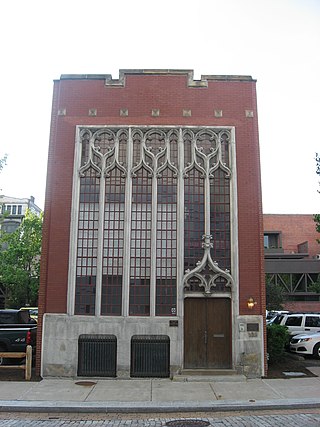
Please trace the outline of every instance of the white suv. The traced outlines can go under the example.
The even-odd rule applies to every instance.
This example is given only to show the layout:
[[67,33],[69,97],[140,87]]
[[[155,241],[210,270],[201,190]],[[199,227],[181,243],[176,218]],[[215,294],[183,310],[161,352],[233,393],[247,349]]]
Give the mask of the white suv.
[[300,334],[293,337],[290,342],[290,351],[298,354],[305,355],[312,355],[320,360],[320,332],[318,333],[304,334]]
[[291,336],[304,333],[320,332],[320,313],[290,313],[286,314],[280,314],[271,320],[269,324],[278,324],[286,326]]

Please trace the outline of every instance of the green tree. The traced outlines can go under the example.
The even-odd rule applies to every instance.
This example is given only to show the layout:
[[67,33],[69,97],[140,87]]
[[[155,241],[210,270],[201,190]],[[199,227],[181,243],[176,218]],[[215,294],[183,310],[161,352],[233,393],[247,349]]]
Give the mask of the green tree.
[[26,214],[20,226],[14,232],[10,233],[3,232],[0,236],[0,272],[0,282],[5,289],[6,299],[6,306],[18,308],[27,304],[32,306],[37,305],[40,270],[40,260],[42,236],[42,226],[43,218],[38,216],[29,210],[27,210]]
[[310,284],[308,287],[308,291],[313,292],[320,293],[320,273],[319,273],[316,280],[315,279],[314,283]]
[[272,283],[269,279],[269,275],[266,275],[266,308],[268,311],[279,310],[283,310],[284,296],[284,291],[282,286],[278,284],[274,283]]

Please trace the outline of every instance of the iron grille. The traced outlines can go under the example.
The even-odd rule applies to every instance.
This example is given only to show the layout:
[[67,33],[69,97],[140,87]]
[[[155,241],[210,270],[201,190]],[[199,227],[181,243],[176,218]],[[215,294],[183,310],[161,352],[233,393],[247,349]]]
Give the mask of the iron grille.
[[92,335],[80,335],[78,342],[78,376],[91,376],[112,377],[116,377],[117,344],[117,338],[113,335],[94,334]]
[[134,335],[131,340],[131,362],[130,373],[131,377],[169,377],[170,373],[170,340],[168,336],[160,335]]

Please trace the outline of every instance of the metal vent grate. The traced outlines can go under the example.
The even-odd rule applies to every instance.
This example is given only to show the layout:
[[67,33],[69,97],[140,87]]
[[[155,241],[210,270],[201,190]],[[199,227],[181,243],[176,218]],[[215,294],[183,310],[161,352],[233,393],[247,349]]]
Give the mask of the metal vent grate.
[[91,376],[112,377],[116,377],[117,342],[116,336],[112,335],[92,334],[94,335],[80,335],[78,342],[78,376]]
[[160,335],[134,335],[131,340],[131,364],[130,373],[131,377],[169,377],[170,373],[170,340],[168,336]]

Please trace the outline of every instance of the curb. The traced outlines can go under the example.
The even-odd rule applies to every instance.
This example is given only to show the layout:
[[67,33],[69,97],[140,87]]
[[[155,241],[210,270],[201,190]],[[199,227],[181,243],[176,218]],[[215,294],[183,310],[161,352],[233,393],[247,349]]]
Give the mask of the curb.
[[280,399],[276,400],[246,401],[236,401],[200,402],[196,401],[192,402],[119,402],[63,402],[33,401],[0,401],[0,412],[59,413],[156,413],[191,412],[228,412],[244,410],[256,411],[260,410],[291,409],[297,409],[320,408],[320,399]]

